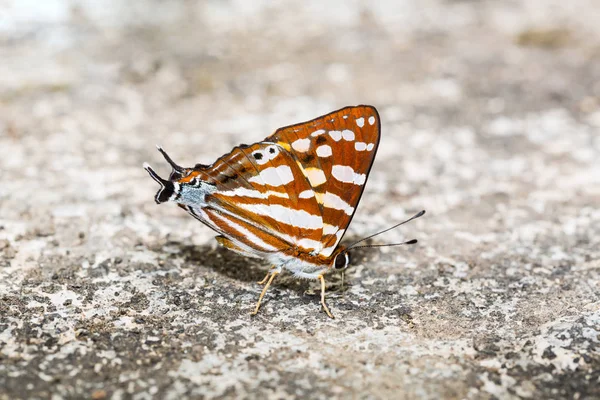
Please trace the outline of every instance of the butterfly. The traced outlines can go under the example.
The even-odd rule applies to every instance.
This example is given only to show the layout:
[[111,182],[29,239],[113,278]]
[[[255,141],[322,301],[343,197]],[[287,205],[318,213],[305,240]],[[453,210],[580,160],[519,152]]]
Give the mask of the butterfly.
[[[321,305],[329,317],[333,316],[326,304],[324,274],[332,270],[344,270],[349,264],[348,248],[340,243],[352,219],[362,194],[380,142],[380,118],[376,108],[366,105],[359,105],[340,109],[309,121],[281,128],[264,140],[251,145],[239,145],[210,165],[197,164],[189,169],[177,165],[161,147],[157,148],[172,168],[169,178],[164,180],[145,162],[144,167],[152,178],[161,185],[155,196],[156,203],[173,202],[204,224],[218,233],[216,240],[225,247],[244,256],[264,259],[273,265],[260,284],[265,284],[252,315],[257,313],[264,295],[276,276],[286,269],[299,278],[320,280],[321,287]],[[413,244],[415,240],[402,244]]]

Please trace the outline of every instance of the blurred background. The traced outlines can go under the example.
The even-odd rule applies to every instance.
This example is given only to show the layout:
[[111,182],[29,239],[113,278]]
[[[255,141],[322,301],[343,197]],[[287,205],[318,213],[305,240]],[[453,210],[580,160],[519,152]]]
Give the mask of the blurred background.
[[[383,141],[367,191],[383,195],[365,197],[375,210],[388,203],[385,196],[394,197],[393,206],[367,219],[387,220],[386,212],[427,208],[443,214],[468,199],[468,208],[488,197],[505,204],[523,201],[544,219],[558,212],[555,201],[548,203],[547,189],[555,188],[585,196],[572,196],[572,207],[588,205],[587,195],[598,196],[599,109],[600,75],[598,42],[600,9],[595,1],[556,2],[550,1],[400,1],[371,3],[360,1],[319,2],[169,1],[0,1],[0,134],[5,154],[1,162],[7,178],[1,193],[15,202],[10,213],[30,208],[31,198],[75,211],[96,201],[116,206],[151,207],[148,200],[154,186],[139,167],[143,161],[162,163],[153,146],[160,143],[182,164],[209,163],[238,143],[258,141],[279,127],[307,119],[347,105],[374,104],[380,111],[383,122]],[[484,230],[493,225],[496,205],[484,204],[476,215],[486,221]],[[39,182],[33,194],[20,185],[31,178]],[[473,212],[464,208],[453,211],[453,220],[461,213]]]
[[[0,0],[0,290],[5,305],[0,320],[0,398],[56,394],[100,398],[126,396],[241,395],[254,391],[274,398],[352,395],[382,399],[400,393],[406,398],[485,398],[594,396],[600,362],[591,355],[598,344],[600,231],[600,5],[597,0],[502,0],[344,1],[140,0],[134,1]],[[358,254],[345,298],[333,294],[330,307],[343,323],[324,321],[306,282],[285,279],[265,307],[262,329],[246,315],[259,290],[252,282],[263,277],[260,265],[216,250],[212,232],[173,206],[157,207],[152,200],[157,187],[140,166],[147,160],[164,176],[169,170],[154,147],[160,143],[180,165],[209,164],[237,144],[259,141],[278,128],[354,104],[374,104],[382,118],[382,144],[348,237],[362,237],[424,208],[427,216],[379,239],[382,243],[417,237],[421,243],[415,248]],[[119,349],[111,344],[114,337],[128,338]],[[561,341],[560,334],[582,340]]]

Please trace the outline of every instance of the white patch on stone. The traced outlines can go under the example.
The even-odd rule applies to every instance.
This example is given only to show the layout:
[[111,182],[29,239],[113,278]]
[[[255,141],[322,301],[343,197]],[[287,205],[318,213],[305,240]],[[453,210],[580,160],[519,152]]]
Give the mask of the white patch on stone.
[[344,140],[348,141],[352,141],[355,139],[355,135],[353,131],[349,130],[343,130],[342,132],[342,136]]
[[320,157],[328,157],[332,155],[332,148],[328,145],[321,145],[323,146],[319,146],[316,150],[316,154]]
[[359,174],[355,173],[351,167],[347,166],[337,165],[332,166],[332,176],[336,179],[341,182],[348,183],[352,183],[358,185],[363,185],[366,180],[366,174]]
[[306,138],[304,139],[298,139],[291,144],[292,148],[297,151],[300,152],[304,152],[308,151],[310,147],[311,141],[311,140]]
[[329,134],[333,140],[337,142],[337,141],[341,140],[342,136],[342,132],[340,131],[332,130],[334,131],[329,131]]
[[248,179],[251,182],[263,185],[275,186],[275,187],[284,185],[289,183],[293,181],[294,179],[293,173],[290,167],[286,165],[282,165],[277,167],[269,167],[260,172],[259,176],[254,176]]
[[322,134],[326,133],[326,131],[322,129],[319,129],[319,130],[312,132],[311,135],[312,137],[316,137]]
[[368,121],[369,125],[373,125],[375,122],[375,118],[374,116],[370,116],[368,119]]
[[356,120],[356,124],[360,127],[362,128],[364,125],[364,119],[365,118],[361,117],[357,119]]
[[308,168],[304,169],[305,174],[311,184],[311,186],[315,187],[320,185],[326,182],[326,177],[324,173],[321,169],[315,168]]

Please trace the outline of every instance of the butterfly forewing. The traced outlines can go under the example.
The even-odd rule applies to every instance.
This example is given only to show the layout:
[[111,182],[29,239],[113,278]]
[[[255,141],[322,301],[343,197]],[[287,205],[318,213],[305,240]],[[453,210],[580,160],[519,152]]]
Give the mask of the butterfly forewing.
[[278,144],[287,150],[310,185],[310,190],[297,192],[299,197],[304,198],[315,197],[323,220],[321,241],[322,249],[319,253],[324,256],[330,256],[343,236],[353,216],[361,196],[378,147],[380,135],[380,123],[378,114],[374,107],[367,106],[357,106],[344,108],[311,121],[279,129],[265,141]]

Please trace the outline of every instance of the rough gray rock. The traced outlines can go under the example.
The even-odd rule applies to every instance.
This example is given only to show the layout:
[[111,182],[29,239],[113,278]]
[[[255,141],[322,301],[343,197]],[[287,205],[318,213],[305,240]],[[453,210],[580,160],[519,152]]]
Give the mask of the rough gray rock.
[[[589,1],[460,2],[456,1],[392,2],[322,2],[292,1],[280,6],[245,2],[106,2],[103,7],[56,0],[30,11],[26,2],[3,0],[9,16],[0,23],[0,373],[0,398],[278,398],[560,398],[589,399],[600,398],[600,95],[599,8]],[[347,276],[348,288],[341,294],[339,276],[329,276],[329,306],[337,318],[330,321],[318,306],[318,284],[282,276],[271,289],[258,316],[250,317],[266,266],[218,248],[210,231],[174,207],[157,207],[151,198],[157,188],[140,166],[150,160],[163,174],[168,170],[153,147],[160,142],[181,164],[209,163],[238,143],[259,141],[278,127],[311,118],[343,106],[362,103],[377,105],[382,117],[382,145],[348,238],[360,238],[424,208],[427,217],[377,239],[377,244],[417,237],[418,246],[357,252]]]

